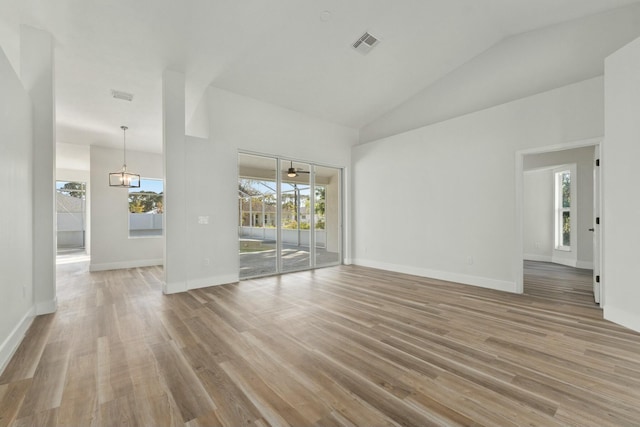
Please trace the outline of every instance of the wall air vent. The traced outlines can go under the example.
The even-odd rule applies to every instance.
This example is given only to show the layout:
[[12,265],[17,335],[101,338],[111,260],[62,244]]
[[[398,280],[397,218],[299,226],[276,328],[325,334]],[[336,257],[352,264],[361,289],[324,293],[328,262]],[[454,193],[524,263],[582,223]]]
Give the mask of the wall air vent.
[[115,90],[111,90],[112,96],[114,98],[128,101],[132,101],[133,97],[133,94]]
[[367,32],[365,32],[361,37],[352,44],[352,46],[354,49],[362,54],[366,54],[370,52],[373,48],[375,46],[381,41],[376,37]]

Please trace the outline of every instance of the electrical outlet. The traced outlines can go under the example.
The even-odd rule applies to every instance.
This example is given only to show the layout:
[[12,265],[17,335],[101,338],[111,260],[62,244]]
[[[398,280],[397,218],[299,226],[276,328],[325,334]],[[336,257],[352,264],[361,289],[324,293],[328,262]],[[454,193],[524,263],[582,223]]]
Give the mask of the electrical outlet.
[[203,261],[203,265],[208,266],[210,265],[210,259],[208,258],[204,258]]

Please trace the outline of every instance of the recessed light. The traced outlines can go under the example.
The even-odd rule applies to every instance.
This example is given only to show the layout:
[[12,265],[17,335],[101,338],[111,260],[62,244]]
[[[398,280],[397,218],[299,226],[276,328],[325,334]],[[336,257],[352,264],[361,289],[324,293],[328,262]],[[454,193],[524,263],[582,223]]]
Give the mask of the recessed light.
[[327,22],[331,19],[332,15],[330,11],[326,10],[320,14],[320,17],[321,21],[326,22]]

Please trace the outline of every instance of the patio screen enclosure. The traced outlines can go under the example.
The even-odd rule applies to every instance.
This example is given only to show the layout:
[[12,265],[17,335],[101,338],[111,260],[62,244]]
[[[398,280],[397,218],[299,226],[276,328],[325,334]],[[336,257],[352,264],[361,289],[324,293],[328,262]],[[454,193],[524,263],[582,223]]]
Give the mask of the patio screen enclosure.
[[341,249],[341,169],[259,155],[240,153],[238,157],[238,226],[240,257],[240,278],[246,278],[340,264],[342,260]]

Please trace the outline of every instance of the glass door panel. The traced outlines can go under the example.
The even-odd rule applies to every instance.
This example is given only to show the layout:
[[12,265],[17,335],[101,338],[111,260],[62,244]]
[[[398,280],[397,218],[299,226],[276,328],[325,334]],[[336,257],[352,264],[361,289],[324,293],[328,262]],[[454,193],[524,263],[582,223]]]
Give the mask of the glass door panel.
[[310,164],[281,160],[281,183],[280,192],[281,200],[280,204],[281,212],[281,248],[282,268],[283,272],[307,269],[311,267],[310,246],[310,233],[312,217],[311,212],[310,183]]
[[277,236],[277,164],[276,159],[267,157],[251,155],[240,153],[238,157],[238,234],[239,240],[240,278],[263,276],[278,273],[276,242]]
[[314,177],[314,187],[315,199],[314,203],[315,235],[315,265],[318,267],[341,264],[341,248],[342,244],[341,239],[341,195],[340,191],[341,187],[341,170],[336,168],[316,166]]

